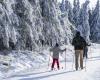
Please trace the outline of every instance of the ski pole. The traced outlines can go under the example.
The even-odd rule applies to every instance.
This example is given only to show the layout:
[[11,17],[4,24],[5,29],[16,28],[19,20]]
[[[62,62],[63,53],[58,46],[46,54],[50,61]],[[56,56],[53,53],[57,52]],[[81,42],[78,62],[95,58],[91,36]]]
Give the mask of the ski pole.
[[85,57],[85,72],[86,70],[86,66],[87,68],[86,63],[87,59]]
[[65,52],[65,70],[66,68],[66,50]]
[[50,62],[50,60],[51,52],[49,55],[48,66],[48,70],[49,68],[50,64],[49,66]]
[[92,58],[92,55],[91,46],[89,46],[89,51],[90,49],[89,54],[90,52],[90,58]]
[[90,49],[91,57],[92,59],[92,50],[90,45]]
[[72,64],[72,68],[73,70],[74,60],[74,54],[72,55],[73,57]]

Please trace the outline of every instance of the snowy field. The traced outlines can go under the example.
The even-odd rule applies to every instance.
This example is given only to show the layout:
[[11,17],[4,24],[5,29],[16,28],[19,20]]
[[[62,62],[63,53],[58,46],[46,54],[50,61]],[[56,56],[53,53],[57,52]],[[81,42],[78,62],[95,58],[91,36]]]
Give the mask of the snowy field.
[[[14,55],[15,50],[13,53],[14,54],[9,54],[10,58],[13,58],[13,60],[10,64],[12,65],[8,68],[4,68],[4,67],[2,64],[0,68],[1,74],[0,72],[1,78],[0,80],[100,80],[100,45],[98,44],[92,44],[91,48],[90,46],[89,48],[88,55],[89,55],[87,60],[84,60],[84,67],[86,67],[82,70],[75,71],[74,64],[74,59],[73,59],[74,57],[73,52],[74,54],[73,47],[69,45],[70,46],[63,46],[62,48],[66,47],[67,49],[66,54],[65,52],[61,55],[60,56],[60,65],[61,69],[59,70],[56,69],[56,65],[54,71],[50,71],[50,68],[52,60],[51,57],[47,56],[51,53],[47,50],[45,50],[39,54],[35,53],[32,56],[31,52],[27,51],[26,53],[22,52],[20,53],[24,53],[23,55],[19,53],[19,57],[17,54],[16,57],[18,59],[15,59],[15,53]],[[66,67],[65,66],[65,53],[66,55],[66,60],[67,58]]]

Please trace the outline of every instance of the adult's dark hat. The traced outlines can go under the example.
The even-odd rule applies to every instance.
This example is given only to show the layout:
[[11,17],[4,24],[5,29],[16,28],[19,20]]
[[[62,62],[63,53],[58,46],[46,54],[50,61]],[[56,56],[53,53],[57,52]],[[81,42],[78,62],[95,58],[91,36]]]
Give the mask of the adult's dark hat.
[[76,35],[80,35],[80,32],[78,31],[77,30]]

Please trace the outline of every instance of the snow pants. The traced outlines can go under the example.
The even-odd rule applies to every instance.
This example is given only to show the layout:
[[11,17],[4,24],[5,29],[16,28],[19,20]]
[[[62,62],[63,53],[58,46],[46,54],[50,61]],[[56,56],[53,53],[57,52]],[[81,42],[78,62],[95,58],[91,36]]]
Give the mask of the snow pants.
[[59,60],[54,58],[53,59],[53,60],[51,68],[53,69],[56,62],[57,65],[58,70],[59,68]]
[[83,50],[75,50],[75,66],[76,70],[78,70],[79,64],[80,61],[80,68],[83,69]]

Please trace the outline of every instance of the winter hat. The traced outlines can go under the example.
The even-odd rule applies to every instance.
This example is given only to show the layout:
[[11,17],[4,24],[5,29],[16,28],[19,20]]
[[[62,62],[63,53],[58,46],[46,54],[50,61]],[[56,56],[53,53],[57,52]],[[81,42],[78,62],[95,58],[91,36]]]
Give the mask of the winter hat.
[[80,37],[80,32],[78,31],[77,30],[76,35],[79,35]]

